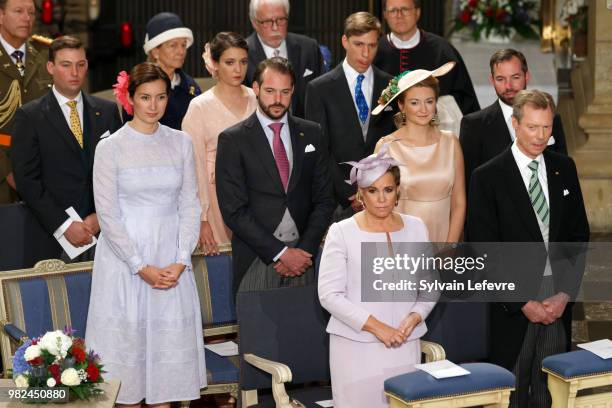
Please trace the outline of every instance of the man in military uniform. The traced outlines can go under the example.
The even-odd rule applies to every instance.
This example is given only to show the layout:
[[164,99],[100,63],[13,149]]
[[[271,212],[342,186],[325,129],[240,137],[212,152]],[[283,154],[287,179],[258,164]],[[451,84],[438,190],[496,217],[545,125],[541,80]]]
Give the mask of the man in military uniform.
[[35,19],[35,6],[33,0],[0,0],[0,204],[10,203],[15,200],[16,195],[10,160],[11,129],[15,112],[21,105],[47,94],[52,85],[52,79],[46,69],[48,58],[47,48],[51,40],[38,36],[30,37]]

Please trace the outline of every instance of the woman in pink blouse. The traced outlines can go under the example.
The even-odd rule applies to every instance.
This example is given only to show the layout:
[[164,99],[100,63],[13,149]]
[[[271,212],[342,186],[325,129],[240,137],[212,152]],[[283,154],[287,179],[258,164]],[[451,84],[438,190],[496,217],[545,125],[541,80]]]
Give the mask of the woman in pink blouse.
[[193,140],[200,199],[202,210],[199,245],[206,255],[218,254],[218,244],[229,243],[231,239],[231,232],[224,224],[217,201],[215,183],[215,164],[218,136],[224,130],[247,118],[255,111],[257,104],[254,92],[242,84],[247,71],[248,59],[248,46],[244,37],[232,32],[221,32],[216,35],[206,47],[205,59],[210,58],[205,64],[217,81],[217,85],[192,100],[182,123],[182,130],[189,134]]

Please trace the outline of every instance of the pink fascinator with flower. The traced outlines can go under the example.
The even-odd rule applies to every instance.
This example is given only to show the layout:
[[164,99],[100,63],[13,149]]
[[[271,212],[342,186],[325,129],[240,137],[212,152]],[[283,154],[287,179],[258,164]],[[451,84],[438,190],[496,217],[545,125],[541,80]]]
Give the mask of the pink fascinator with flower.
[[129,101],[128,94],[129,76],[126,71],[121,71],[117,77],[117,83],[113,85],[113,92],[116,99],[122,106],[129,115],[133,115],[133,107]]
[[350,179],[345,181],[349,184],[357,183],[358,187],[363,188],[370,186],[388,170],[391,166],[400,166],[402,164],[387,154],[388,147],[391,142],[387,142],[382,145],[378,153],[369,156],[357,162],[351,161],[342,163],[352,165],[353,167],[350,172]]

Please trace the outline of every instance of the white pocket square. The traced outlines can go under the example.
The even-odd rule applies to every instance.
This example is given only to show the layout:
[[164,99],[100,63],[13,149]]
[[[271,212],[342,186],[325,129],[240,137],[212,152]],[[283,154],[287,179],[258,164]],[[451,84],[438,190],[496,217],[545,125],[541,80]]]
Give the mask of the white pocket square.
[[570,194],[568,189],[564,189],[563,192],[563,196],[566,196]]
[[312,144],[308,144],[305,149],[305,153],[314,152],[316,150],[314,146]]
[[314,71],[309,70],[311,69],[306,68],[303,74],[303,77],[306,77],[314,73],[312,72]]
[[103,133],[100,137],[100,139],[105,138],[111,135],[110,131],[108,129],[107,131]]
[[385,111],[392,111],[393,109],[394,108],[390,105],[389,105],[385,107],[384,110]]

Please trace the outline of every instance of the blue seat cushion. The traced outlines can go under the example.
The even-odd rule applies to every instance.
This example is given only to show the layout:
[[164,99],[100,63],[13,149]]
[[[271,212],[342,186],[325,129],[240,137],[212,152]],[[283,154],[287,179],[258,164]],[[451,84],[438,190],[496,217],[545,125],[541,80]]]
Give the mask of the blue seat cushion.
[[239,363],[238,356],[228,357],[223,357],[205,348],[205,356],[208,385],[222,383],[237,383],[239,378]]
[[554,373],[562,377],[567,378],[585,376],[608,372],[612,372],[612,359],[603,359],[588,351],[584,350],[580,350],[559,354],[549,356],[543,359],[542,366],[549,371]]
[[428,373],[419,370],[387,379],[384,384],[385,391],[405,401],[425,400],[434,398],[479,392],[490,390],[513,388],[515,384],[515,377],[511,372],[501,367],[487,363],[468,363],[459,365],[467,370],[471,374],[458,377],[440,379],[436,379]]

